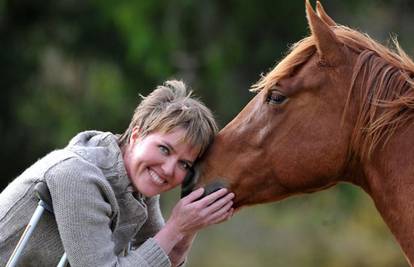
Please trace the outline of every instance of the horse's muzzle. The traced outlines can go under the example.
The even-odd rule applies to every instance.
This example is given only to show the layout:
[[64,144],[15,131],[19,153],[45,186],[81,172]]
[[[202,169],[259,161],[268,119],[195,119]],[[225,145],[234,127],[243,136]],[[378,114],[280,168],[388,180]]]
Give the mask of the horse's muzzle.
[[[183,198],[190,194],[195,188],[197,182],[200,174],[199,168],[196,167],[189,170],[182,184],[181,191],[181,198]],[[227,183],[223,182],[223,180],[218,178],[217,180],[211,183],[207,184],[204,188],[205,190],[203,194],[199,199],[200,199],[223,188],[224,188],[228,187]]]

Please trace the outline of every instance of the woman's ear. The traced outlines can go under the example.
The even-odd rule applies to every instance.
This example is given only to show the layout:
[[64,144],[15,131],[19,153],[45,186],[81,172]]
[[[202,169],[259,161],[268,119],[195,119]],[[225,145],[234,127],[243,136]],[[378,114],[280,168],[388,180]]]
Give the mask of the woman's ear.
[[141,136],[139,128],[136,125],[132,130],[129,142],[129,144],[134,144]]

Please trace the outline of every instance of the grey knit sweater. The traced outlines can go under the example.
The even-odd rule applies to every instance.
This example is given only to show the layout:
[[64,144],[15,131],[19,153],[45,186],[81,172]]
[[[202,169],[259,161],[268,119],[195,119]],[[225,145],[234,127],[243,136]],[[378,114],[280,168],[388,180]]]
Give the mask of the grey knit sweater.
[[[134,191],[127,176],[117,139],[113,134],[94,131],[80,133],[74,137],[66,148],[52,152],[38,161],[12,182],[0,195],[0,266],[4,266],[36,207],[37,201],[33,193],[34,186],[38,181],[45,180],[50,190],[54,212],[54,216],[48,213],[43,216],[32,236],[18,266],[56,266],[64,251],[66,251],[70,265],[74,267],[103,266],[171,266],[169,258],[152,238],[160,229],[165,224],[159,208],[159,197],[146,198]],[[125,250],[131,240],[134,248],[125,256]]]

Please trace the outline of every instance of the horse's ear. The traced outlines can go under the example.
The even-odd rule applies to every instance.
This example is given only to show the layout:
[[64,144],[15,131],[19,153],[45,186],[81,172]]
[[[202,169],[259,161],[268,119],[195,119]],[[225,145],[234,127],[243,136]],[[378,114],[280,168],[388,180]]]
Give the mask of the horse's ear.
[[342,58],[341,52],[341,46],[332,29],[320,18],[317,15],[310,4],[308,0],[306,0],[306,11],[308,22],[312,35],[315,39],[316,45],[321,61],[329,65],[335,65],[339,64]]
[[319,1],[317,1],[316,10],[318,15],[322,20],[323,21],[329,26],[335,26],[337,25],[335,21],[326,13],[322,5]]

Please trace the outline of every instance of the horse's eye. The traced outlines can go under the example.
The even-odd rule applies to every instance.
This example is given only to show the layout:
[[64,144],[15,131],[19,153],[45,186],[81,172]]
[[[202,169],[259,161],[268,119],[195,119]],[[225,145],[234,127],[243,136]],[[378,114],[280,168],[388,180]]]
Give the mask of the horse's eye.
[[268,95],[266,101],[270,104],[280,105],[281,104],[288,98],[280,93],[281,92],[275,91],[271,91]]

